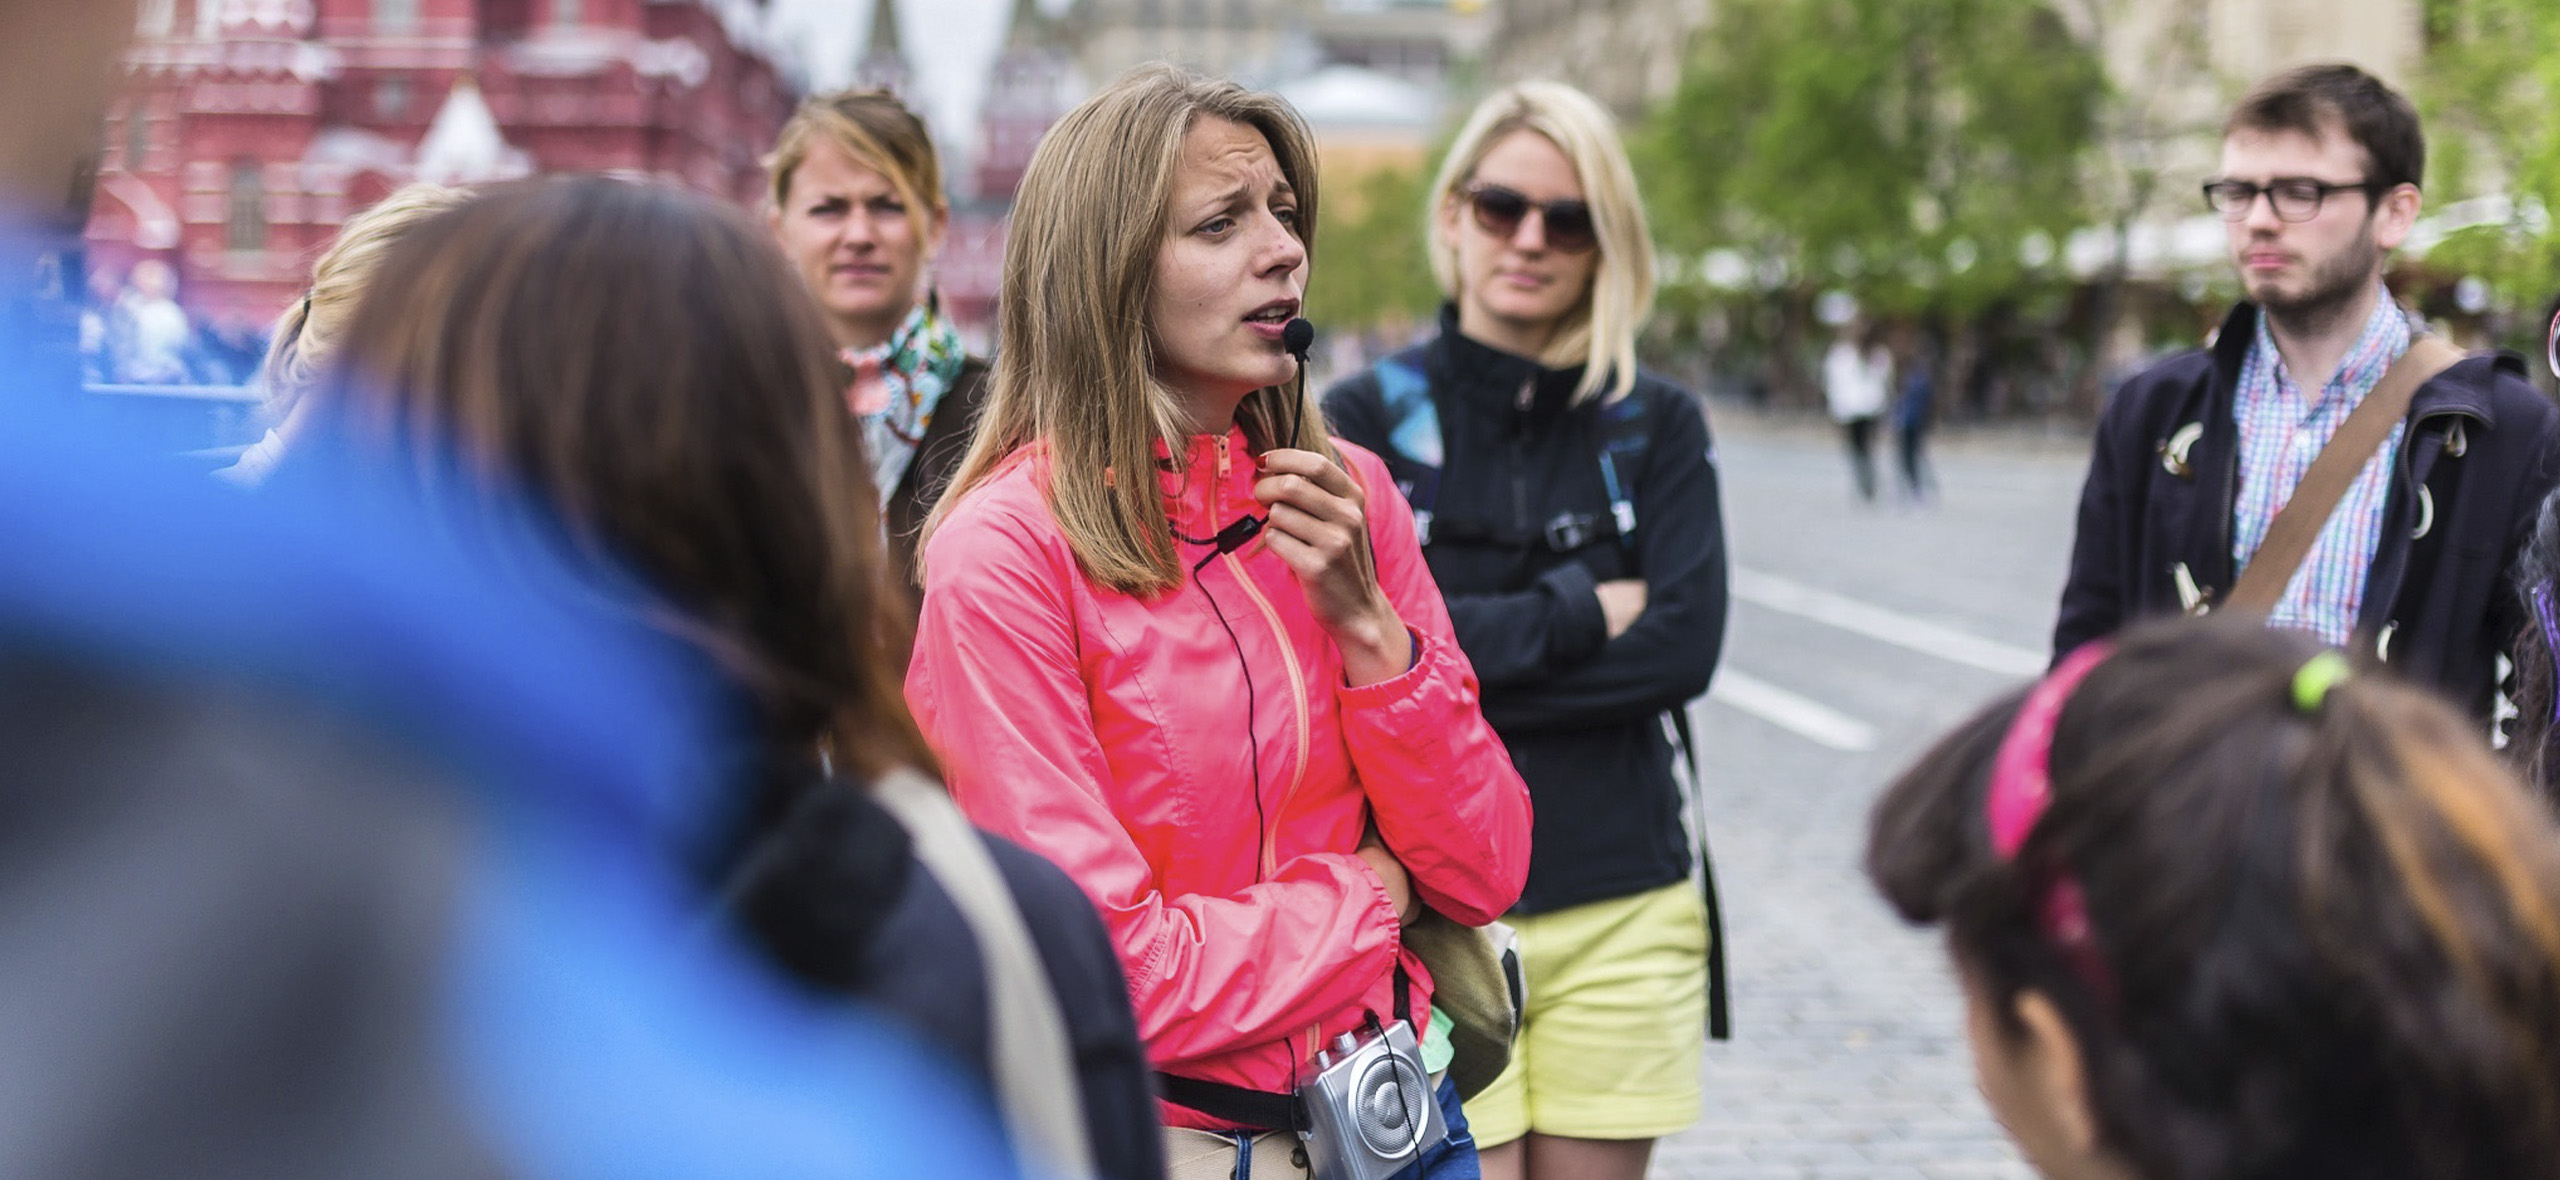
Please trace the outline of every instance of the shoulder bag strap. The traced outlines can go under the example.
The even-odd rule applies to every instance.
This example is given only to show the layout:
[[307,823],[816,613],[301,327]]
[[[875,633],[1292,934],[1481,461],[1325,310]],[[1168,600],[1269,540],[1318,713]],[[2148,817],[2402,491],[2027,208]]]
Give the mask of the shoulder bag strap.
[[2418,336],[2349,415],[2315,459],[2269,527],[2268,533],[2224,600],[2223,608],[2265,613],[2273,609],[2345,493],[2405,415],[2418,387],[2463,358],[2464,353],[2434,336]]
[[981,837],[942,788],[911,771],[884,774],[872,787],[873,797],[909,830],[917,859],[951,897],[972,932],[986,962],[995,1084],[1007,1127],[1020,1152],[1044,1174],[1074,1180],[1089,1180],[1096,1175],[1068,1034],[1046,970],[1008,887]]
[[1724,922],[1709,849],[1703,793],[1703,778],[1693,730],[1684,705],[1667,712],[1689,768],[1689,794],[1697,847],[1699,879],[1709,940],[1707,968],[1708,976],[1708,1035],[1712,1040],[1731,1040],[1731,998]]

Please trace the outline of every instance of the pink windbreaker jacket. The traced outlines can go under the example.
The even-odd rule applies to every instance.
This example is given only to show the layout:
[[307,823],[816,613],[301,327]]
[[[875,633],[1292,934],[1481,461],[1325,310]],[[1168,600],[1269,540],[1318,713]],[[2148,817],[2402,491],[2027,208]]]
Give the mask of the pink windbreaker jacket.
[[[956,507],[927,545],[923,611],[905,692],[960,804],[976,823],[1048,856],[1092,896],[1111,931],[1129,979],[1141,1036],[1159,1070],[1268,1091],[1287,1091],[1329,1039],[1393,1011],[1392,967],[1400,956],[1412,980],[1417,1024],[1430,995],[1429,974],[1400,946],[1398,921],[1380,879],[1353,855],[1371,815],[1425,903],[1466,924],[1494,920],[1517,899],[1527,872],[1531,818],[1527,789],[1478,709],[1478,687],[1418,548],[1411,514],[1374,454],[1339,445],[1366,494],[1380,583],[1416,640],[1417,662],[1402,677],[1363,687],[1345,685],[1339,652],[1309,611],[1288,565],[1258,545],[1214,558],[1172,594],[1142,601],[1088,582],[1045,504],[1046,451],[1026,447]],[[1204,538],[1259,506],[1251,497],[1255,462],[1240,431],[1191,439],[1182,469],[1163,478],[1176,533]],[[1216,1129],[1217,1120],[1167,1104],[1170,1124]],[[1183,544],[1186,567],[1214,551]]]

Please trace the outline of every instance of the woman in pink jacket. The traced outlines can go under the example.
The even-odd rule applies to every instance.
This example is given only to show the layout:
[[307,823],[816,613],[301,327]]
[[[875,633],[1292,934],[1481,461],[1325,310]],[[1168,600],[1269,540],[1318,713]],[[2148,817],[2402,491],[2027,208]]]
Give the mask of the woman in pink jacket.
[[[1417,547],[1411,515],[1373,454],[1331,441],[1284,338],[1304,290],[1316,198],[1313,141],[1281,100],[1157,65],[1134,71],[1066,116],[1042,142],[1017,196],[1003,276],[1002,347],[983,427],[926,533],[923,612],[906,694],[971,818],[1054,859],[1094,897],[1118,945],[1149,1054],[1167,1081],[1175,1175],[1197,1165],[1230,1175],[1242,1149],[1259,1175],[1287,1175],[1294,1141],[1253,1095],[1288,1095],[1318,1070],[1316,1053],[1339,1037],[1410,1012],[1429,1069],[1446,1063],[1445,1036],[1423,1030],[1432,981],[1399,935],[1424,906],[1467,925],[1498,918],[1526,877],[1530,817],[1527,791],[1478,710],[1476,683]],[[1452,1137],[1406,1175],[1473,1175],[1473,1150],[1444,1085]]]

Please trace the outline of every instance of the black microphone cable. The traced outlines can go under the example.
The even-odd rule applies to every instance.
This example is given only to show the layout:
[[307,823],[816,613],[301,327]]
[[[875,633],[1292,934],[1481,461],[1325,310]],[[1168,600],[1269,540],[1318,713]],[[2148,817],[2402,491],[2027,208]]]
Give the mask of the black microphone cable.
[[[1201,576],[1215,558],[1239,550],[1267,525],[1267,516],[1244,515],[1205,539],[1173,531],[1174,538],[1186,544],[1212,547],[1192,568],[1194,577],[1237,658],[1246,691],[1246,713],[1250,779],[1257,819],[1254,867],[1256,884],[1263,882],[1263,845],[1270,837],[1261,779],[1256,691],[1249,658],[1216,596]],[[1284,326],[1283,347],[1299,361],[1299,372],[1289,387],[1294,396],[1284,397],[1290,417],[1287,432],[1269,441],[1271,445],[1295,445],[1308,358],[1314,335],[1313,325],[1303,318],[1293,318]],[[1249,576],[1239,570],[1238,577]]]
[[1256,842],[1253,854],[1255,884],[1263,883],[1263,844],[1268,838],[1269,823],[1264,806],[1257,725],[1256,694],[1250,663],[1218,600],[1201,575],[1217,557],[1233,551],[1261,530],[1263,518],[1248,516],[1240,518],[1209,539],[1197,539],[1175,532],[1176,538],[1188,544],[1215,546],[1192,567],[1194,578],[1233,650],[1244,678],[1250,779],[1257,819]]

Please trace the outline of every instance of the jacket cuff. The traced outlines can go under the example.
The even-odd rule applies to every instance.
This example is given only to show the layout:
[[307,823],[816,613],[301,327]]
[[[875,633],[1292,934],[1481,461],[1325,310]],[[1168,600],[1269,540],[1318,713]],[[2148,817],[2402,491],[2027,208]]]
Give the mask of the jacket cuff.
[[1385,705],[1408,696],[1424,674],[1427,655],[1425,637],[1408,624],[1410,654],[1408,668],[1397,676],[1372,684],[1357,686],[1342,685],[1338,690],[1338,698],[1343,705],[1352,708],[1365,708]]
[[1553,667],[1567,667],[1583,662],[1597,653],[1607,638],[1606,617],[1596,593],[1597,582],[1588,568],[1579,561],[1568,561],[1539,578],[1539,585],[1558,600],[1556,624],[1550,631],[1548,659]]
[[[1360,874],[1371,894],[1371,912],[1380,929],[1387,933],[1387,947],[1390,960],[1401,953],[1403,922],[1381,876],[1361,858],[1354,853],[1351,858],[1359,868]],[[1415,888],[1409,877],[1408,890]]]

